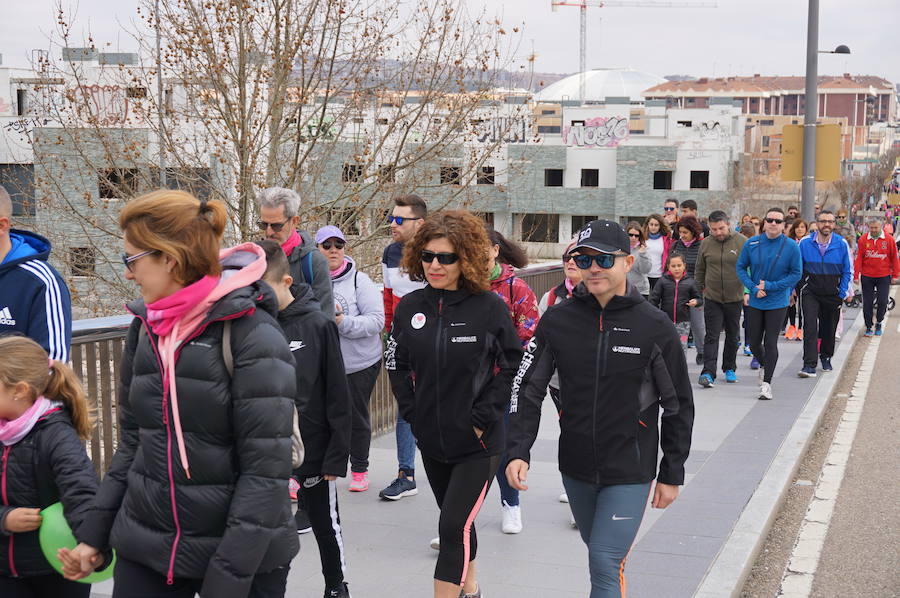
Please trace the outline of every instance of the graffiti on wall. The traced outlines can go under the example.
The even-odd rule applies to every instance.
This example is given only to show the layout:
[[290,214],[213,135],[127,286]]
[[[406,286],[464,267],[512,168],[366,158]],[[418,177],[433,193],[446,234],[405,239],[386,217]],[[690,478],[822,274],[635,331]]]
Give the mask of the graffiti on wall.
[[629,136],[628,117],[612,117],[585,118],[584,125],[568,126],[562,128],[562,141],[566,146],[589,147],[615,147]]
[[694,130],[699,132],[702,139],[716,139],[728,136],[726,132],[719,122],[715,121],[707,121],[709,122],[704,122],[694,125]]
[[497,117],[485,122],[479,123],[476,133],[478,142],[483,143],[487,142],[492,143],[502,142],[507,144],[524,143],[528,142],[531,125],[529,119],[518,117]]
[[48,124],[51,120],[44,118],[32,117],[34,118],[20,119],[9,122],[4,125],[4,129],[8,132],[29,135],[34,128]]
[[77,89],[80,96],[77,106],[77,110],[80,116],[99,126],[104,126],[139,123],[143,121],[142,114],[135,112],[131,114],[132,103],[129,96],[132,92],[130,89],[116,85],[82,85]]

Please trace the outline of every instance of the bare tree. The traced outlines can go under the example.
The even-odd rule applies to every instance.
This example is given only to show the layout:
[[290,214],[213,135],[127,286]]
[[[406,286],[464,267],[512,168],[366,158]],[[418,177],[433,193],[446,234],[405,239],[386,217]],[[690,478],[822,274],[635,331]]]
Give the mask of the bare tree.
[[[376,0],[147,0],[139,10],[138,64],[117,64],[112,58],[98,71],[82,62],[44,57],[34,66],[41,80],[33,86],[36,111],[47,121],[26,135],[34,150],[36,195],[48,214],[47,228],[82,239],[109,268],[92,268],[91,276],[104,290],[87,293],[89,302],[112,290],[116,300],[131,293],[112,261],[118,234],[115,220],[122,202],[164,183],[226,202],[232,221],[229,243],[253,237],[254,195],[270,185],[297,189],[305,200],[303,218],[311,223],[327,220],[358,233],[356,244],[366,244],[383,230],[373,221],[397,191],[422,193],[436,209],[449,203],[476,206],[481,199],[502,199],[501,185],[477,186],[487,161],[503,165],[491,167],[491,177],[507,175],[501,149],[506,134],[516,120],[530,117],[528,105],[506,105],[496,87],[514,52],[517,37],[483,15],[468,15],[454,0],[423,0],[412,10]],[[68,15],[59,8],[58,46],[98,49],[93,39],[74,40]]]

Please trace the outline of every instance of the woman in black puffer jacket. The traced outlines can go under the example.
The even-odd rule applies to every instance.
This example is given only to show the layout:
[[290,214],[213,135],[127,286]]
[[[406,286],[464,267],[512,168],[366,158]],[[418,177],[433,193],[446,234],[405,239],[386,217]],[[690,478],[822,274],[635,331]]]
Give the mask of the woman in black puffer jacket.
[[158,191],[128,203],[119,216],[125,240],[126,277],[140,285],[142,298],[127,307],[136,316],[127,336],[118,401],[121,442],[84,525],[83,543],[64,558],[67,574],[76,578],[97,562],[95,550],[111,546],[117,550],[114,597],[169,595],[172,585],[210,597],[283,596],[290,561],[299,550],[288,494],[288,479],[291,473],[291,428],[295,389],[294,361],[274,316],[278,310],[270,289],[258,282],[266,267],[264,251],[253,243],[218,252],[226,218],[221,203],[200,201],[181,191]]

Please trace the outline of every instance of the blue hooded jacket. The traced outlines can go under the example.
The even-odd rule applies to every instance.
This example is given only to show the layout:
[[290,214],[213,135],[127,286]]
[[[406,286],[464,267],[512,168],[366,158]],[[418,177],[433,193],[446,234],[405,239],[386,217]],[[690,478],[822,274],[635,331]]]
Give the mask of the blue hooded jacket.
[[800,250],[803,262],[803,273],[802,280],[799,286],[803,293],[809,293],[822,297],[832,297],[841,302],[846,297],[853,271],[852,261],[848,244],[840,235],[833,234],[823,256],[819,251],[817,242],[818,232],[814,232],[799,242]]
[[54,360],[68,362],[71,339],[71,304],[69,291],[61,276],[48,262],[51,247],[48,240],[34,233],[13,229],[10,233],[11,250],[0,263],[0,336],[11,333],[24,335],[39,343]]
[[[795,241],[783,235],[770,240],[764,233],[750,238],[744,245],[736,263],[736,273],[749,293],[749,306],[763,310],[771,310],[789,306],[790,295],[802,275],[803,269],[800,251]],[[765,297],[760,298],[756,296],[758,282],[765,280]]]

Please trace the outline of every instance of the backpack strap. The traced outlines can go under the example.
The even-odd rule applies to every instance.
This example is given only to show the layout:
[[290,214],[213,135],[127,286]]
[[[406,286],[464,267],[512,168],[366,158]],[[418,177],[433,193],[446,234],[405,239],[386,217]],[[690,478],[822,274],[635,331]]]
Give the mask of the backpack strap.
[[223,324],[222,341],[222,353],[225,366],[230,378],[234,376],[234,363],[231,344],[231,320],[225,320]]
[[304,277],[306,283],[312,286],[314,278],[314,272],[312,266],[312,252],[311,252],[304,255],[301,259],[301,271]]
[[549,307],[555,304],[557,297],[555,290],[556,289],[551,289],[551,290],[548,295],[548,307]]

